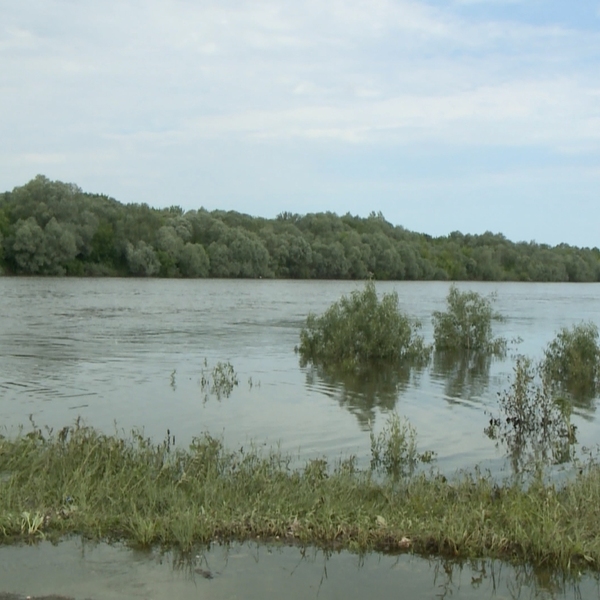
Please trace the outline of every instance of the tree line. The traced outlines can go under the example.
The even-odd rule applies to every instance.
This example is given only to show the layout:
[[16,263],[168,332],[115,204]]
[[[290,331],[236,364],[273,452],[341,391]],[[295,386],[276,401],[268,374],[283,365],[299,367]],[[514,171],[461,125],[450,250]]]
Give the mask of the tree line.
[[156,209],[144,204],[123,204],[105,195],[85,193],[75,184],[52,181],[39,174],[28,183],[0,195],[0,267],[5,275],[31,275],[262,278],[415,280],[489,280],[579,282],[600,281],[600,250],[561,244],[553,247],[533,242],[512,242],[496,232],[473,235],[454,232],[440,238],[414,232],[388,222],[381,213],[372,213],[366,218],[346,214],[342,216],[329,212],[302,215],[284,212],[272,220],[231,211],[198,209],[186,212],[178,206]]

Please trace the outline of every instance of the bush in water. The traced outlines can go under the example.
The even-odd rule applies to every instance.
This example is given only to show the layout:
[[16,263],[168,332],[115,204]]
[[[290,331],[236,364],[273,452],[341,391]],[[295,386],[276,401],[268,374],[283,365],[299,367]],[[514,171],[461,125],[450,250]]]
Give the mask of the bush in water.
[[576,325],[570,329],[562,328],[553,341],[548,344],[542,364],[542,369],[545,377],[551,382],[578,397],[595,394],[600,386],[600,351],[598,327],[593,323],[589,322]]
[[492,309],[493,296],[486,298],[473,291],[460,292],[453,284],[447,296],[448,311],[444,312],[437,311],[433,313],[434,336],[435,350],[440,351],[455,351],[462,350],[475,351],[496,354],[502,354],[506,348],[506,340],[502,338],[492,338],[492,320],[502,317]]
[[399,310],[397,292],[384,294],[379,301],[373,281],[368,281],[363,291],[355,291],[334,303],[320,317],[310,313],[300,335],[300,344],[298,350],[303,360],[326,366],[337,366],[349,371],[359,370],[370,365],[383,362],[398,363],[406,361],[426,363],[430,355],[430,348],[425,345],[422,337],[417,334],[420,324],[412,321]]

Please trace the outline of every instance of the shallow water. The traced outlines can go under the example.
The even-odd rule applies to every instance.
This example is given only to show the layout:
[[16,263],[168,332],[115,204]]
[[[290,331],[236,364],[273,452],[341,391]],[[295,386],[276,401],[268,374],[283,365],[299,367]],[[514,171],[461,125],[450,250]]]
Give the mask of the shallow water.
[[[402,598],[420,600],[440,598],[454,598],[459,600],[525,598],[600,598],[599,582],[589,577],[564,580],[546,571],[515,567],[496,561],[477,561],[461,564],[437,560],[429,560],[408,555],[392,556],[373,554],[362,557],[345,552],[325,554],[321,551],[251,544],[238,544],[227,547],[214,546],[200,554],[183,559],[171,553],[140,552],[105,544],[89,544],[73,538],[54,546],[44,542],[36,546],[0,547],[0,592],[37,596],[52,593],[78,599],[124,600],[129,599],[163,600],[212,599],[269,599],[273,598],[308,599]],[[27,565],[27,576],[22,565]]]
[[[417,430],[419,449],[436,451],[438,468],[449,473],[478,464],[500,474],[507,468],[502,454],[483,433],[499,392],[507,387],[516,352],[540,359],[544,348],[559,328],[590,319],[600,326],[599,284],[464,283],[459,288],[499,294],[495,306],[507,319],[495,324],[495,334],[523,340],[511,346],[508,358],[471,366],[435,360],[424,371],[413,371],[392,380],[332,377],[310,367],[301,367],[294,349],[308,312],[320,313],[343,294],[363,286],[350,282],[0,278],[0,299],[4,309],[0,317],[0,422],[12,433],[20,425],[27,427],[30,416],[38,425],[59,428],[82,416],[86,423],[105,430],[143,428],[147,435],[162,439],[169,428],[182,446],[204,430],[223,435],[228,445],[277,444],[302,460],[319,455],[334,458],[354,454],[363,466],[369,461],[369,429],[379,430],[392,409],[407,417]],[[408,556],[394,557],[370,555],[361,559],[348,553],[334,554],[327,559],[319,552],[302,556],[297,548],[272,548],[243,545],[229,549],[213,548],[205,557],[215,578],[207,580],[190,568],[174,568],[174,556],[141,553],[103,544],[92,546],[73,539],[58,546],[0,547],[0,592],[39,595],[53,593],[83,598],[222,598],[281,597],[358,598],[367,595],[418,598],[452,597],[463,598],[559,597],[598,597],[596,582],[591,578],[562,585],[549,574],[488,562],[460,567]],[[425,339],[432,342],[431,313],[444,308],[449,283],[434,282],[377,283],[379,292],[397,291],[404,311],[422,320]],[[207,360],[209,370],[219,361],[231,361],[240,381],[230,397],[218,399],[202,390],[200,382]],[[595,400],[577,408],[574,419],[581,445],[595,446],[599,432]]]

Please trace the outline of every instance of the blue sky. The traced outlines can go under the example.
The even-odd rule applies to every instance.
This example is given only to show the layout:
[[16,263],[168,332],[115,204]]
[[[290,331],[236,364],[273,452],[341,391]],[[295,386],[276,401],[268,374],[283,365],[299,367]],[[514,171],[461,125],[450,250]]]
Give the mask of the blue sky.
[[511,240],[600,247],[600,1],[514,0],[106,0],[94,3],[77,0],[22,0],[0,5],[0,192],[23,184],[37,174],[78,184],[86,191],[105,193],[123,202],[147,202],[151,205],[233,210],[270,217],[284,211],[302,213],[328,210],[363,215],[379,210],[394,224],[430,234],[501,232]]

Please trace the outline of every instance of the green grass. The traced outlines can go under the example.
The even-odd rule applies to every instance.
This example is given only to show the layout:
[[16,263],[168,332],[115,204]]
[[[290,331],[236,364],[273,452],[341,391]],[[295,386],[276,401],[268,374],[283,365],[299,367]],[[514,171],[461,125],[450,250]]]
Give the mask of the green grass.
[[478,472],[460,474],[451,480],[434,472],[388,477],[357,469],[353,458],[332,465],[321,459],[308,462],[304,469],[291,468],[289,458],[277,452],[262,453],[253,449],[227,450],[220,440],[205,434],[185,449],[175,448],[170,435],[159,445],[135,432],[127,437],[105,434],[78,424],[53,434],[36,430],[0,442],[0,541],[55,539],[67,534],[79,534],[93,539],[124,540],[134,546],[159,545],[187,550],[210,541],[260,539],[359,551],[409,551],[455,557],[494,557],[568,569],[585,567],[600,568],[600,467],[593,463],[581,469],[572,481],[559,485],[535,479],[525,488],[515,483],[497,483],[491,476]]

